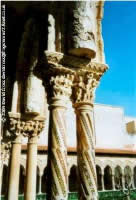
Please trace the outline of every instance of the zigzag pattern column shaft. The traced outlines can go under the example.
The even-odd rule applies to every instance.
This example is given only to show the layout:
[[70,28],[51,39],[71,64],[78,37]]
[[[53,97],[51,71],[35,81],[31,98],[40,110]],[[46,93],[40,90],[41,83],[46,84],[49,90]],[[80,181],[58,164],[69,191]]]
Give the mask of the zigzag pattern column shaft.
[[92,113],[88,111],[79,111],[81,112],[77,114],[77,142],[78,142],[77,146],[78,162],[78,168],[80,184],[80,200],[97,200],[97,180],[96,176],[95,157],[95,139],[93,127],[93,122],[91,117]]
[[64,113],[65,112],[65,108],[60,108],[62,109],[57,108],[52,110],[52,120],[51,125],[52,123],[51,131],[52,137],[51,156],[51,170],[52,176],[51,195],[51,200],[67,200],[68,196],[68,180],[67,161],[67,155],[66,136],[66,125]]

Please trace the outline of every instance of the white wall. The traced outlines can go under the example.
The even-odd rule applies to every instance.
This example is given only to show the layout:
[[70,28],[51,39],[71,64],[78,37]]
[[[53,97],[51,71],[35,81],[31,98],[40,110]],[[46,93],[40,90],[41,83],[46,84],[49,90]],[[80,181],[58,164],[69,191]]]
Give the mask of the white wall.
[[[119,107],[115,107],[108,105],[95,104],[94,109],[95,126],[96,136],[96,147],[99,148],[113,148],[117,149],[124,148],[136,148],[136,134],[134,135],[127,133],[126,128],[126,122],[128,122],[133,120],[135,119],[130,117],[126,117],[125,118],[123,109]],[[76,119],[75,115],[74,110],[71,103],[68,105],[68,109],[66,113],[67,119],[67,130],[68,128],[67,137],[67,143],[68,147],[76,147],[77,142],[76,141]],[[39,145],[48,145],[48,121],[46,121],[46,125],[44,131],[41,133],[39,141]],[[24,140],[24,143],[26,143],[26,140]]]
[[[96,147],[101,148],[117,148],[115,149],[122,148],[126,148],[126,147],[130,148],[134,148],[136,145],[136,135],[131,135],[127,133],[126,128],[126,122],[124,114],[123,108],[110,106],[107,105],[95,104],[94,111],[95,119],[96,139]],[[130,122],[132,118],[126,119]]]

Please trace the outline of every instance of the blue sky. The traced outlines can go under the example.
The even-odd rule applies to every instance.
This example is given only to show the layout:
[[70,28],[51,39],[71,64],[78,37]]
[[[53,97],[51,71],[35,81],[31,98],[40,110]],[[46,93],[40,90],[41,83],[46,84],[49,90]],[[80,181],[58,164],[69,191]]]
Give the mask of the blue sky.
[[101,81],[100,85],[96,91],[96,103],[108,104],[118,106],[120,106],[124,108],[125,115],[130,116],[136,116],[136,2],[118,1],[106,1],[104,8],[104,17],[102,23],[102,31],[104,42],[104,46],[105,52],[106,62],[109,66],[109,70],[105,73]]

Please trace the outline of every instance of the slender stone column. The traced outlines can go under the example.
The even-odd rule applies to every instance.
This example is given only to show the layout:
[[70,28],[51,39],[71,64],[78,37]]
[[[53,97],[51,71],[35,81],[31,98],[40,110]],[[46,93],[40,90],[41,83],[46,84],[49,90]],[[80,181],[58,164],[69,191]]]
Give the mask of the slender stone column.
[[103,192],[105,190],[104,181],[104,174],[102,172],[101,177],[102,189]]
[[134,180],[134,173],[132,173],[132,188],[135,189]]
[[9,131],[10,131],[13,142],[12,143],[12,149],[10,162],[9,179],[8,191],[7,198],[9,200],[14,200],[12,199],[18,200],[19,189],[19,185],[20,167],[21,150],[21,146],[22,134],[23,124],[20,120],[17,115],[13,113],[9,113],[10,124],[9,125]]
[[94,138],[94,134],[92,117],[93,113],[93,107],[91,106],[92,105],[79,103],[80,104],[76,104],[77,124],[77,146],[78,166],[80,182],[80,199],[85,199],[90,200],[97,199],[97,188],[95,164],[95,153],[94,144],[95,146]]
[[20,122],[18,118],[14,118],[14,115],[11,113],[9,113],[10,121],[10,125],[9,130],[11,134],[13,140],[12,144],[12,148],[10,164],[9,178],[8,193],[8,200],[18,200],[19,181],[20,169],[20,163],[21,151],[21,147],[22,133],[21,133],[23,126],[22,128],[22,123]]
[[8,200],[18,200],[18,196],[19,184],[20,166],[20,162],[21,150],[21,136],[17,136],[17,138],[13,141],[11,157],[10,170],[9,180],[8,195]]
[[26,185],[25,196],[25,200],[30,200],[28,199],[35,200],[36,198],[36,177],[37,161],[37,145],[38,137],[36,136],[31,136],[33,137],[29,137],[28,144],[27,162],[26,175]]
[[[1,164],[0,169],[0,193],[1,195],[2,185],[3,173],[3,164],[0,163]],[[1,162],[2,162],[2,161],[1,160]]]
[[44,126],[44,122],[39,120],[27,121],[24,128],[25,128],[25,133],[28,134],[28,145],[27,160],[26,181],[25,190],[24,199],[27,200],[35,200],[36,198],[36,180],[37,158],[37,148],[38,136],[42,130]]
[[125,178],[123,173],[122,175],[122,188],[124,191],[125,187]]
[[39,178],[39,183],[38,194],[39,194],[43,193],[41,192],[42,180],[42,175],[40,173]]
[[110,175],[112,176],[112,189],[115,190],[115,183],[114,174]]
[[80,200],[98,200],[97,187],[96,169],[95,164],[95,140],[94,119],[93,106],[94,98],[94,94],[96,87],[97,86],[101,75],[98,73],[87,72],[82,75],[78,76],[76,81],[75,82],[75,91],[74,89],[75,106],[77,122],[77,151],[78,169],[80,185],[79,196],[80,194]]
[[66,119],[65,115],[67,107],[67,103],[72,92],[71,87],[72,83],[71,76],[67,75],[56,75],[58,76],[53,76],[50,81],[50,93],[48,90],[48,94],[49,96],[49,92],[51,96],[49,97],[50,103],[50,131],[49,136],[50,134],[49,153],[49,164],[51,168],[51,180],[50,178],[51,183],[48,190],[48,198],[51,200],[67,200],[68,198],[68,179],[67,158],[67,145],[66,140],[67,134],[66,123]]

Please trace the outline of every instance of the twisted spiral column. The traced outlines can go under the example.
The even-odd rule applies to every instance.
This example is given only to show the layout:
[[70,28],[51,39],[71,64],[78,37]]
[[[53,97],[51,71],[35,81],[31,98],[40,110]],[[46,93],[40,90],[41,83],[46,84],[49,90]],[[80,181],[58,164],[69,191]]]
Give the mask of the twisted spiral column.
[[50,85],[51,92],[50,103],[50,126],[49,130],[50,130],[49,136],[50,138],[48,159],[49,159],[48,169],[50,164],[50,173],[51,177],[50,179],[48,178],[51,182],[50,186],[48,190],[48,198],[51,200],[67,200],[68,198],[68,178],[67,157],[67,146],[66,141],[67,133],[66,122],[66,118],[65,113],[66,115],[67,104],[69,97],[71,93],[71,87],[72,81],[71,81],[69,76],[62,75],[58,75],[51,78]]
[[51,113],[52,117],[51,118],[51,126],[52,124],[51,131],[52,137],[51,156],[51,164],[52,178],[51,195],[51,199],[54,200],[61,200],[59,199],[66,200],[68,197],[68,185],[67,187],[68,182],[68,178],[67,161],[67,154],[66,135],[66,125],[65,116],[66,108],[63,101],[59,100],[59,101],[54,99],[54,104],[52,104]]
[[82,200],[84,199],[89,200],[96,200],[97,198],[97,180],[96,176],[95,157],[95,139],[93,125],[93,117],[92,119],[93,113],[92,106],[88,104],[78,104],[77,106],[76,104],[77,128],[77,151],[78,167],[80,184],[80,188],[79,192],[80,198]]
[[78,73],[74,83],[75,87],[74,88],[74,94],[73,96],[75,103],[74,105],[76,113],[77,129],[77,160],[78,164],[79,184],[79,199],[82,200],[98,200],[97,185],[96,167],[95,162],[95,139],[94,122],[93,105],[95,93],[95,90],[99,82],[101,75],[101,73],[90,72],[90,73],[86,72],[85,74],[83,70],[83,72],[80,76]]
[[[108,69],[107,65],[99,63],[92,62],[87,59],[79,58],[72,56],[65,55],[61,53],[54,52],[50,52],[46,51],[45,54],[48,64],[43,61],[41,63],[41,67],[47,66],[43,70],[46,79],[45,83],[48,84],[47,91],[47,95],[51,92],[53,93],[51,97],[52,101],[51,105],[56,104],[51,110],[50,131],[50,143],[49,147],[51,154],[50,158],[51,164],[51,179],[52,183],[50,188],[51,194],[49,200],[63,200],[67,199],[67,195],[65,192],[67,189],[65,176],[65,168],[63,163],[66,163],[65,153],[65,140],[61,139],[66,136],[66,129],[64,132],[64,128],[65,121],[63,115],[65,111],[65,105],[64,107],[63,97],[70,97],[72,93],[72,100],[76,111],[77,121],[77,137],[78,143],[77,147],[78,161],[79,183],[80,187],[79,194],[80,192],[80,200],[96,200],[98,195],[97,194],[96,174],[95,163],[95,148],[94,150],[95,142],[94,124],[93,115],[93,105],[95,93],[95,90],[103,73]],[[53,76],[54,73],[54,77],[49,86],[49,80],[51,80],[51,75]],[[58,156],[57,152],[61,152],[60,157]],[[59,121],[56,121],[58,117]],[[64,192],[62,192],[62,187],[63,189]],[[71,85],[72,87],[72,91],[71,90]]]

